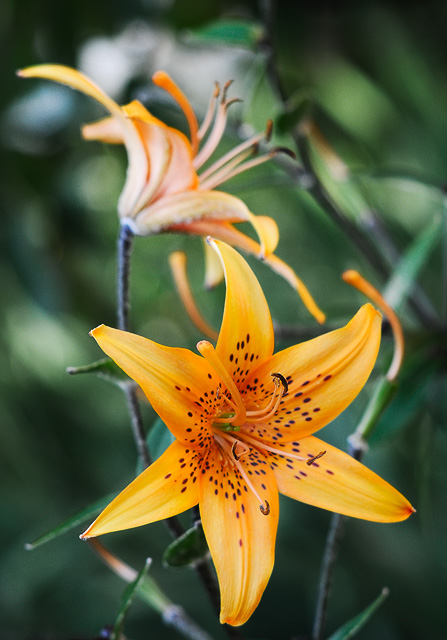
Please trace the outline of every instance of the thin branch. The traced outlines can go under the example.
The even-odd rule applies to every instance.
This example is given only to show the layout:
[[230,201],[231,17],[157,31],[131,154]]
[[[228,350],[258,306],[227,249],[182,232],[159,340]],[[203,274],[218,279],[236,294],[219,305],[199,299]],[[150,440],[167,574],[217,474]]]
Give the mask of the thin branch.
[[326,623],[327,615],[327,610],[331,589],[335,565],[338,555],[339,548],[343,533],[343,529],[344,517],[339,514],[333,514],[331,520],[321,567],[316,608],[312,636],[312,640],[322,640]]
[[[119,330],[129,331],[130,299],[130,267],[134,236],[128,225],[121,225],[117,245],[117,322]],[[140,460],[145,469],[151,464],[151,459],[146,440],[142,417],[136,394],[136,389],[134,385],[127,385],[124,387],[131,424],[133,434]]]

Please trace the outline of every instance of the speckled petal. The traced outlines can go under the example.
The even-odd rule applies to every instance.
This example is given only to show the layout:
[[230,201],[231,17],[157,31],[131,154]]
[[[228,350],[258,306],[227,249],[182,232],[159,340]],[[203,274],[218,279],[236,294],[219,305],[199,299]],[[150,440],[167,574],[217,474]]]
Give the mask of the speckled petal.
[[238,387],[242,386],[245,379],[251,371],[272,354],[274,345],[274,338],[272,322],[267,302],[257,279],[245,260],[234,249],[219,241],[211,241],[211,246],[215,247],[224,268],[226,281],[226,295],[224,313],[218,341],[216,347],[216,352],[236,383]]
[[278,372],[288,379],[289,386],[288,395],[283,398],[279,408],[267,424],[258,424],[253,426],[253,435],[272,442],[282,442],[295,440],[312,434],[333,420],[354,400],[365,384],[375,363],[379,347],[381,334],[381,315],[369,304],[365,304],[346,326],[280,352],[274,355],[257,369],[247,383],[261,405],[266,402],[262,394],[271,394],[271,373]]
[[[372,471],[349,455],[314,437],[310,436],[299,441],[285,444],[280,448],[284,455],[269,454],[269,458],[281,493],[295,499],[315,506],[346,515],[376,522],[395,522],[403,520],[410,516],[414,511],[411,505],[398,491]],[[309,466],[304,462],[292,458],[290,454],[310,458],[326,450],[324,455]]]
[[199,499],[198,478],[200,474],[201,457],[199,453],[175,441],[170,446],[159,459],[143,472],[130,484],[110,503],[81,537],[86,538],[97,536],[107,533],[137,527],[176,515],[196,505]]
[[269,515],[263,515],[260,510],[259,501],[247,486],[240,472],[229,464],[223,467],[217,451],[212,455],[201,479],[200,508],[203,527],[218,576],[221,595],[221,607],[220,622],[237,626],[245,623],[257,606],[273,569],[274,551],[279,509],[278,496],[275,479],[262,454],[255,452],[245,455],[240,461],[260,496],[269,503],[270,511]]
[[186,349],[167,347],[133,334],[102,325],[94,329],[91,333],[105,353],[111,357],[127,374],[139,384],[152,406],[175,436],[187,446],[203,449],[209,441],[211,432],[209,424],[215,414],[214,399],[219,380],[203,358]]

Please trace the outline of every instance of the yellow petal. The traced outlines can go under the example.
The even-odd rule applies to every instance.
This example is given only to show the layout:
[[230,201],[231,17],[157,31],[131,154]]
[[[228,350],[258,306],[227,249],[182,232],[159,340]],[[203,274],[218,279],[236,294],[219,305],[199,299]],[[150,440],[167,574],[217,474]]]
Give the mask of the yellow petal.
[[[211,220],[200,220],[189,223],[189,230],[184,226],[179,226],[178,230],[182,232],[187,232],[198,235],[210,235],[215,238],[222,240],[235,247],[254,255],[259,256],[261,252],[261,248],[259,244],[243,233],[236,229],[231,224],[225,223],[221,223]],[[325,319],[325,315],[318,307],[305,285],[288,265],[273,254],[265,257],[264,262],[288,282],[298,293],[309,312],[314,316],[319,323],[323,323]]]
[[142,473],[130,484],[110,503],[81,537],[86,538],[140,526],[173,516],[195,506],[199,501],[198,478],[200,474],[201,455],[176,441],[174,441],[161,457]]
[[[264,436],[268,439],[284,442],[298,439],[313,433],[333,420],[354,400],[365,384],[375,363],[380,343],[381,331],[381,315],[369,304],[365,304],[346,326],[275,354],[255,371],[252,378],[257,377],[260,382],[271,379],[271,374],[275,372],[289,378],[289,389]],[[279,429],[281,437],[274,433],[273,428]],[[248,379],[247,383],[252,383],[253,379]]]
[[201,478],[200,512],[204,531],[216,569],[221,593],[221,607],[220,622],[237,626],[245,623],[257,606],[270,576],[274,562],[274,551],[279,509],[277,488],[273,474],[265,463],[265,459],[256,452],[243,456],[240,461],[246,473],[256,464],[256,470],[262,468],[265,474],[249,476],[260,497],[269,502],[270,512],[267,516],[261,513],[259,500],[250,489],[239,471],[230,465],[223,467],[217,452],[209,457],[209,466]]
[[[274,472],[280,492],[294,499],[325,509],[350,516],[378,522],[395,522],[403,520],[410,516],[414,511],[410,503],[395,489],[388,483],[349,455],[314,437],[310,436],[299,441],[286,444],[282,449],[286,458],[271,453],[270,459],[275,461]],[[309,466],[306,463],[291,459],[287,454],[293,453],[307,457],[312,457],[325,450],[326,454]]]
[[135,216],[135,205],[144,186],[148,173],[148,162],[146,153],[139,134],[132,120],[125,117],[124,111],[94,83],[82,73],[69,67],[58,65],[39,65],[30,67],[17,72],[20,76],[28,78],[37,77],[52,80],[69,86],[95,99],[117,118],[123,129],[122,135],[128,153],[128,166],[126,182],[118,204],[118,214],[123,218]]
[[264,259],[275,251],[279,240],[279,231],[276,222],[271,218],[267,216],[256,216],[252,214],[250,218],[250,222],[256,231],[258,236],[262,241],[263,248],[261,258]]
[[263,292],[257,279],[245,260],[234,249],[219,241],[210,241],[220,257],[225,272],[226,286],[226,293],[224,313],[216,349],[217,355],[232,376],[238,386],[245,380],[251,370],[272,355],[274,344],[273,328],[269,308]]
[[111,357],[127,374],[139,384],[152,406],[176,438],[193,448],[198,447],[200,442],[210,434],[210,427],[203,420],[203,415],[208,406],[212,405],[212,399],[219,383],[216,376],[204,359],[186,349],[166,347],[139,336],[102,325],[94,329],[91,333],[105,353]]
[[72,68],[61,65],[47,64],[43,64],[25,68],[17,72],[19,76],[27,78],[41,78],[50,80],[67,85],[93,98],[106,108],[109,112],[124,120],[120,107],[110,98],[93,82],[83,74]]

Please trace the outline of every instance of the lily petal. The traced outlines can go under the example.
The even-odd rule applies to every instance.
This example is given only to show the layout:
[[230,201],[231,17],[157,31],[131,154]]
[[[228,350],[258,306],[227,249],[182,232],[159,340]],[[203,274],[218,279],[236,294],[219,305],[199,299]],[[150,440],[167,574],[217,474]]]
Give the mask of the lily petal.
[[129,529],[147,524],[176,515],[196,505],[199,499],[198,478],[200,474],[201,457],[199,453],[185,446],[175,440],[156,462],[144,471],[115,498],[102,512],[94,522],[82,535],[84,539],[115,531]]
[[266,472],[258,476],[254,474],[249,476],[260,497],[269,503],[270,512],[267,516],[261,513],[259,501],[248,487],[240,472],[230,465],[223,467],[216,448],[210,452],[209,466],[201,478],[200,512],[204,531],[216,569],[221,593],[221,607],[220,622],[237,626],[243,624],[250,616],[258,604],[272,571],[274,562],[274,550],[279,511],[278,496],[275,479],[263,456],[254,451],[241,458],[240,462],[247,474],[253,465]]
[[272,354],[274,346],[274,336],[272,322],[268,305],[260,285],[253,272],[245,261],[234,249],[219,241],[210,241],[220,258],[225,272],[226,286],[226,295],[224,313],[216,349],[217,354],[235,381],[238,386],[249,375],[249,371]]
[[121,109],[117,103],[110,98],[92,81],[80,72],[72,68],[63,65],[49,64],[41,64],[21,69],[18,73],[19,77],[32,78],[39,78],[51,80],[68,86],[92,97],[108,110],[112,114],[123,119]]
[[143,337],[102,325],[90,332],[105,353],[111,357],[129,376],[139,384],[152,406],[176,438],[193,448],[198,447],[200,442],[210,437],[211,429],[202,419],[206,405],[211,404],[219,381],[204,359],[187,349],[166,347]]
[[[239,198],[219,191],[204,191],[195,189],[193,190],[168,196],[144,209],[138,215],[138,223],[145,234],[153,233],[168,229],[185,231],[188,233],[190,223],[205,218],[209,220],[221,222],[252,222],[253,215]],[[266,226],[261,224],[262,229]]]
[[32,67],[25,68],[18,72],[20,76],[28,78],[32,77],[52,80],[69,86],[95,99],[111,113],[120,123],[123,129],[123,138],[126,146],[128,157],[128,166],[126,182],[118,203],[118,210],[120,217],[134,217],[134,206],[144,186],[148,173],[148,162],[146,153],[139,134],[132,120],[125,117],[125,113],[117,103],[106,95],[99,87],[83,74],[76,70],[62,65],[37,65]]
[[[179,231],[203,236],[210,235],[215,238],[223,241],[248,253],[256,256],[260,255],[261,249],[260,245],[248,236],[235,228],[226,222],[220,222],[208,220],[201,220],[193,221],[186,225],[177,227]],[[271,253],[262,261],[266,264],[287,281],[298,293],[307,309],[321,325],[325,320],[325,315],[319,308],[305,285],[288,265],[275,255]]]
[[[414,512],[413,507],[397,490],[376,474],[347,454],[314,437],[310,436],[299,441],[286,444],[281,448],[285,457],[270,453],[270,460],[275,460],[274,472],[280,492],[292,498],[315,506],[346,515],[376,522],[396,522],[404,520]],[[296,454],[311,458],[323,451],[327,452],[309,467],[303,462],[293,460],[288,454]]]
[[315,432],[333,420],[354,400],[365,384],[375,363],[380,343],[381,331],[381,315],[369,304],[365,304],[346,326],[274,354],[271,358],[260,365],[251,376],[260,380],[271,379],[272,372],[280,372],[285,378],[289,376],[288,395],[284,397],[274,419],[262,436],[268,440],[285,442],[299,439]]
[[81,131],[83,138],[87,140],[93,140],[111,144],[124,144],[123,129],[120,120],[112,116],[108,116],[95,122],[87,124],[82,126]]

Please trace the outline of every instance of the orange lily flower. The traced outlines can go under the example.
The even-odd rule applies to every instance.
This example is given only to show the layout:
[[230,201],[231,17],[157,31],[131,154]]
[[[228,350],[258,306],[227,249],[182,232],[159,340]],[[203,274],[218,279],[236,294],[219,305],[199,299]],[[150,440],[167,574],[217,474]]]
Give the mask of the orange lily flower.
[[[18,71],[19,76],[44,78],[65,84],[97,100],[112,115],[94,123],[83,126],[83,138],[125,145],[128,157],[127,177],[118,204],[118,211],[121,222],[129,227],[133,234],[143,236],[167,231],[203,235],[212,235],[259,256],[295,288],[310,312],[321,324],[325,317],[302,282],[288,265],[272,254],[277,246],[279,235],[275,221],[267,216],[254,216],[239,198],[215,189],[220,185],[241,172],[267,161],[277,153],[276,149],[251,159],[261,141],[270,135],[270,124],[266,133],[258,134],[243,142],[206,168],[202,169],[214,152],[223,135],[226,126],[228,106],[235,100],[227,100],[228,82],[221,92],[217,84],[203,122],[200,128],[192,106],[180,89],[166,72],[159,71],[154,74],[153,82],[168,92],[184,112],[190,131],[189,139],[177,129],[170,127],[155,117],[137,100],[121,107],[88,78],[77,70],[66,66],[48,64],[29,67]],[[235,229],[232,223],[250,222],[259,238],[259,244]]]
[[393,522],[405,519],[413,512],[412,506],[397,490],[351,457],[311,435],[339,415],[362,389],[375,363],[380,341],[381,315],[369,304],[364,305],[345,327],[274,354],[274,334],[268,305],[258,281],[245,261],[234,249],[219,241],[210,241],[224,266],[227,288],[223,320],[216,346],[204,340],[197,344],[200,356],[186,349],[166,347],[139,336],[102,325],[90,332],[100,346],[142,389],[156,411],[176,438],[165,453],[118,495],[81,537],[86,538],[146,524],[175,515],[199,504],[203,528],[216,569],[221,591],[221,622],[237,626],[246,622],[258,604],[272,571],[279,510],[278,493],[336,512],[377,522]]

